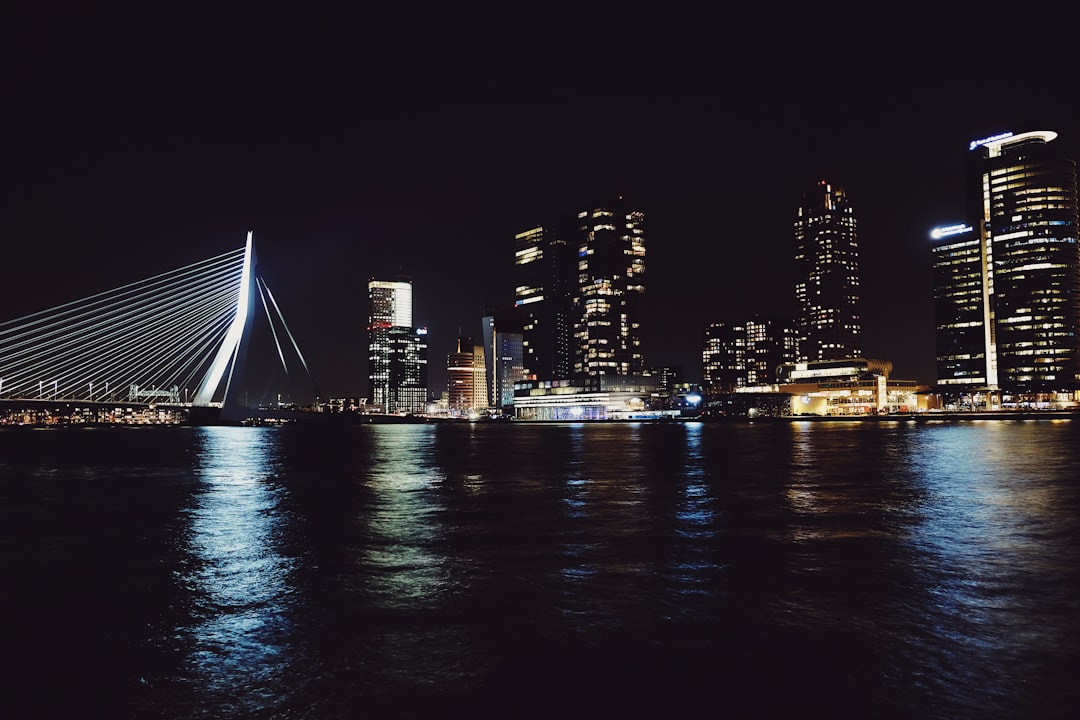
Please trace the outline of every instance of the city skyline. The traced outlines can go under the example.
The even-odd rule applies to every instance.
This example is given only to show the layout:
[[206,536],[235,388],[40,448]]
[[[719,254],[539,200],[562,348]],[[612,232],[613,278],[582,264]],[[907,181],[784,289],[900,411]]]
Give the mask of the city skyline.
[[[806,184],[823,178],[845,189],[858,215],[865,355],[892,361],[895,376],[932,384],[935,375],[929,230],[963,218],[963,165],[969,140],[1009,130],[1053,129],[1075,158],[1077,108],[1054,90],[1052,72],[1028,82],[1010,103],[975,103],[1002,75],[955,86],[918,75],[890,74],[877,89],[826,102],[790,80],[705,93],[644,94],[618,123],[598,123],[574,110],[605,97],[569,92],[544,94],[535,103],[519,99],[373,97],[371,103],[332,98],[275,113],[244,112],[215,88],[201,103],[170,103],[154,92],[135,102],[117,86],[101,90],[97,113],[71,128],[62,124],[55,100],[39,102],[18,124],[22,142],[12,153],[1,224],[9,266],[25,270],[9,277],[3,316],[11,319],[239,247],[251,229],[268,279],[325,396],[366,396],[366,282],[403,273],[413,279],[416,325],[429,327],[429,389],[446,388],[443,361],[459,334],[480,336],[484,304],[511,302],[514,235],[557,214],[577,211],[622,195],[648,215],[648,279],[641,303],[644,366],[683,365],[688,379],[700,380],[702,332],[709,322],[735,321],[756,313],[794,312],[792,224]],[[208,118],[202,109],[222,100],[222,111]]]

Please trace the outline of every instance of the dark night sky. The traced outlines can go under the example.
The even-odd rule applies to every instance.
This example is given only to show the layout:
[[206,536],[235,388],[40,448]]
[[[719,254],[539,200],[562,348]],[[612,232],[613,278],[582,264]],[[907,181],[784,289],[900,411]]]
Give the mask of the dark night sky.
[[568,215],[622,193],[647,213],[646,363],[684,365],[689,379],[700,378],[700,332],[706,322],[793,309],[791,224],[804,186],[822,177],[846,188],[860,223],[865,353],[894,361],[894,377],[930,383],[934,375],[928,232],[933,225],[963,220],[962,166],[968,140],[1004,130],[1053,129],[1073,149],[1079,133],[1073,62],[1033,61],[991,75],[916,42],[864,43],[857,49],[831,45],[811,55],[779,42],[765,61],[713,50],[630,69],[610,65],[513,68],[501,53],[472,52],[467,59],[375,52],[312,37],[237,45],[226,52],[147,37],[135,45],[67,41],[79,33],[71,26],[59,40],[25,41],[15,49],[7,104],[2,218],[6,293],[1,315],[6,320],[239,248],[252,229],[264,273],[326,397],[366,394],[366,281],[402,272],[414,278],[415,321],[429,327],[432,388],[445,386],[445,359],[459,331],[477,336],[482,302],[512,300],[513,234],[554,214]]

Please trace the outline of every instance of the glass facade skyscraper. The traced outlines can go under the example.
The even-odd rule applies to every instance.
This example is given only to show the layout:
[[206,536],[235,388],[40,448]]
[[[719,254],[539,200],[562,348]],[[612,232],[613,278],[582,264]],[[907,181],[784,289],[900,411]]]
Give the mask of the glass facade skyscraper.
[[639,303],[645,289],[645,217],[642,212],[625,207],[621,199],[608,206],[596,207],[579,213],[576,240],[578,281],[574,305],[574,373],[579,376],[610,375],[636,375],[644,372]]
[[844,190],[822,180],[806,193],[794,224],[795,242],[796,299],[798,308],[799,354],[801,360],[810,361],[853,358],[862,356],[861,335],[859,262],[856,217]]
[[997,381],[1001,387],[1015,392],[1056,390],[1075,387],[1077,376],[1077,333],[1080,325],[1080,257],[1077,242],[1077,182],[1075,162],[1060,155],[1050,143],[1057,137],[1054,132],[1030,132],[986,142],[973,150],[979,188],[977,220],[988,261],[992,327],[992,359],[996,356]]
[[797,335],[791,318],[778,315],[757,314],[743,323],[709,323],[704,332],[702,356],[704,387],[710,393],[729,392],[744,388],[774,385],[778,382],[778,369],[781,365],[796,361]]
[[448,354],[447,361],[448,409],[452,415],[463,416],[486,409],[490,405],[486,384],[486,368],[484,347],[475,345],[471,337],[458,337],[456,351]]
[[514,384],[525,379],[525,373],[523,363],[523,337],[519,312],[514,311],[489,309],[482,320],[482,327],[488,392],[489,396],[488,407],[503,412],[512,412],[514,400]]
[[1077,389],[1080,376],[1080,246],[1078,242],[1077,176],[1075,163],[1052,144],[1058,135],[1050,130],[1005,134],[974,141],[969,145],[968,214],[971,224],[934,231],[934,256],[938,386],[969,390],[1000,390],[1007,393],[1049,393]]
[[515,307],[520,311],[522,339],[522,362],[525,375],[532,379],[544,381],[569,377],[572,369],[571,339],[572,321],[571,316],[574,278],[571,249],[560,231],[551,223],[531,228],[515,235]]
[[989,333],[989,310],[987,276],[984,272],[986,262],[983,243],[970,225],[958,224],[934,229],[933,234],[933,297],[935,317],[937,380],[939,386],[964,390],[984,389],[996,384],[996,376],[991,379],[991,368],[988,363]]
[[368,335],[368,377],[370,402],[388,413],[424,412],[427,400],[427,329],[412,326],[412,283],[407,280],[384,281],[372,279],[368,285],[369,300]]

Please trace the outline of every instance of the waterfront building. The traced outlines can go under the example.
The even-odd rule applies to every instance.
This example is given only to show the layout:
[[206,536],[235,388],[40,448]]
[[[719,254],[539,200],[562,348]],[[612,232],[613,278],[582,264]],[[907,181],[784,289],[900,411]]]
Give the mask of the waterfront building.
[[796,298],[798,307],[799,359],[811,361],[851,358],[862,355],[861,335],[859,261],[856,217],[844,189],[822,180],[805,194],[794,224],[795,244]]
[[650,369],[648,374],[654,377],[658,390],[662,392],[674,392],[680,386],[684,384],[684,370],[682,366],[661,366]]
[[485,312],[482,322],[486,375],[486,385],[488,389],[488,406],[504,414],[512,414],[514,399],[514,384],[526,379],[524,363],[522,324],[519,313],[513,310],[491,310]]
[[390,281],[373,279],[368,282],[369,314],[367,327],[368,341],[368,376],[370,405],[387,413],[423,413],[427,399],[427,328],[412,325],[412,282],[405,278]]
[[657,391],[655,378],[646,375],[630,376],[596,375],[573,380],[537,381],[526,381],[515,384],[514,417],[519,420],[577,422],[611,420],[642,420],[681,416],[681,410],[658,408],[653,401]]
[[989,279],[983,242],[970,224],[953,224],[932,230],[933,280],[933,297],[935,320],[936,371],[938,387],[947,392],[953,390],[962,391],[985,390],[996,383],[996,368],[991,366]]
[[743,323],[712,323],[705,327],[702,354],[704,385],[708,393],[729,392],[746,388],[771,386],[777,382],[777,369],[782,363],[793,362],[797,356],[797,333],[792,319],[777,315],[758,314]]
[[798,335],[793,319],[787,316],[771,314],[756,314],[745,322],[746,340],[745,366],[747,387],[766,387],[778,383],[778,369],[782,364],[792,362],[798,357]]
[[573,367],[571,350],[573,292],[576,279],[573,251],[562,231],[553,222],[532,227],[515,235],[515,306],[521,314],[523,366],[526,376],[542,381],[569,377]]
[[641,336],[640,300],[645,290],[645,216],[641,211],[628,207],[620,197],[616,202],[578,212],[575,242],[577,257],[577,285],[574,299],[573,350],[573,371],[576,376],[614,375],[625,376],[641,375],[644,370]]
[[484,347],[474,345],[472,338],[458,337],[456,351],[448,354],[447,367],[448,397],[448,410],[451,415],[465,416],[482,411],[488,407],[488,394],[486,386],[486,376]]
[[704,386],[707,393],[729,392],[746,385],[746,327],[741,324],[718,322],[707,325],[704,331],[702,358]]
[[1080,382],[1080,255],[1076,164],[1053,143],[1058,134],[1050,130],[1019,133],[1004,133],[974,141],[969,144],[967,194],[969,224],[936,229],[933,236],[938,383],[941,388],[969,392],[984,391],[990,403],[1039,402],[1062,395],[1061,401],[1069,404]]
[[925,389],[912,380],[890,380],[892,363],[884,360],[864,358],[848,358],[843,360],[803,361],[782,364],[778,369],[778,392],[791,398],[789,415],[808,415],[839,416],[919,412],[926,409]]

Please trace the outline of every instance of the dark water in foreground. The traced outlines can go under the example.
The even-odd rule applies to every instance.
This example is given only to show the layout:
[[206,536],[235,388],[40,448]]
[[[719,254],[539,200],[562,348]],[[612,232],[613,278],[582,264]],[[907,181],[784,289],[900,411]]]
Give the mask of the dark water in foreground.
[[1080,698],[1080,430],[1074,421],[817,424],[390,425],[332,428],[0,431],[0,575],[3,579],[3,717],[263,718],[502,717],[778,717],[993,718],[1072,717]]

